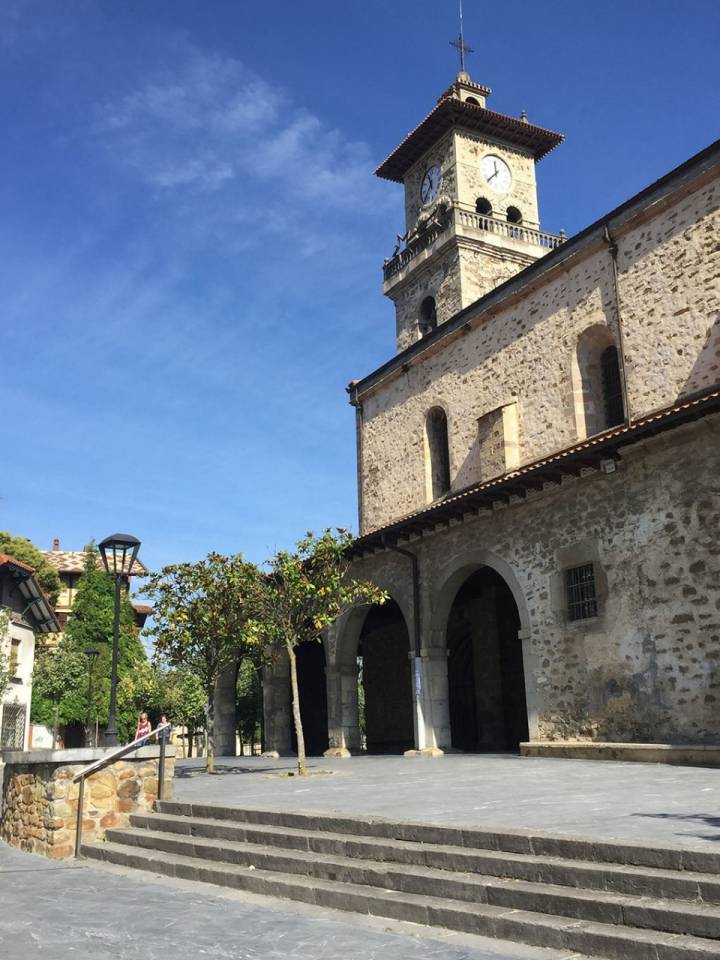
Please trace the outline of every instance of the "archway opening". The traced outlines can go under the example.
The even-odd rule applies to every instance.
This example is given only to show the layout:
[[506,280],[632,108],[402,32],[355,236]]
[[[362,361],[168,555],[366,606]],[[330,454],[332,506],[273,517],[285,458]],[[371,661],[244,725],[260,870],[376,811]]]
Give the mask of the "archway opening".
[[481,567],[468,577],[458,591],[449,613],[447,633],[449,702],[452,747],[467,752],[518,751],[519,743],[528,740],[528,723],[521,641],[519,637],[520,619],[515,599],[505,580],[490,567]]
[[492,205],[488,199],[484,197],[478,197],[476,200],[476,213],[487,216],[492,216],[493,211],[492,209]]
[[[296,657],[301,718],[307,756],[321,756],[328,748],[328,723],[327,694],[325,668],[325,653],[323,644],[318,641],[305,641],[296,647]],[[297,739],[291,709],[291,749],[297,753]]]
[[373,606],[366,616],[360,636],[357,652],[358,666],[358,695],[361,742],[369,754],[397,754],[414,747],[411,675],[409,656],[409,634],[403,615],[397,603],[390,600],[380,606]]

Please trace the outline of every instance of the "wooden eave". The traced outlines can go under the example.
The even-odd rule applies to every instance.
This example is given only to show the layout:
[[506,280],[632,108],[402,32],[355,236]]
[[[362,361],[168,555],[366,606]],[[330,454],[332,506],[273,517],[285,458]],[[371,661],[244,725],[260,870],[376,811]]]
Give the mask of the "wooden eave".
[[505,141],[530,152],[537,162],[565,139],[563,135],[529,123],[453,97],[448,97],[441,100],[416,128],[409,133],[402,142],[374,172],[378,177],[402,183],[407,172],[417,161],[451,129],[458,127],[495,139]]
[[495,503],[509,504],[512,497],[526,498],[528,492],[542,489],[546,483],[560,484],[563,476],[580,476],[585,469],[598,470],[603,462],[620,459],[619,451],[625,445],[638,442],[720,410],[720,389],[716,387],[710,392],[702,393],[670,407],[661,409],[634,422],[613,428],[542,459],[488,481],[451,494],[428,507],[356,539],[350,548],[350,556],[357,558],[435,528],[439,525],[448,525],[452,519],[462,520],[466,515],[492,509]]

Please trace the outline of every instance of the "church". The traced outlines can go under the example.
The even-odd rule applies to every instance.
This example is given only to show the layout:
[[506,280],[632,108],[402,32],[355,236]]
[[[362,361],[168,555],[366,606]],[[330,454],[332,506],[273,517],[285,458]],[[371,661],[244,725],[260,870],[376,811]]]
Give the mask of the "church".
[[[551,235],[540,230],[535,165],[563,143],[563,135],[489,108],[490,91],[462,70],[430,112],[377,169],[377,176],[404,187],[406,229],[383,268],[383,291],[395,306],[397,353],[347,389],[356,414],[359,535],[353,547],[352,575],[380,585],[391,599],[383,606],[350,610],[323,640],[297,652],[303,719],[309,752],[341,756],[367,752],[434,756],[449,751],[517,751],[529,755],[602,756],[720,763],[720,162],[718,141],[573,237]],[[264,678],[265,748],[284,754],[294,750],[287,664],[277,664]]]

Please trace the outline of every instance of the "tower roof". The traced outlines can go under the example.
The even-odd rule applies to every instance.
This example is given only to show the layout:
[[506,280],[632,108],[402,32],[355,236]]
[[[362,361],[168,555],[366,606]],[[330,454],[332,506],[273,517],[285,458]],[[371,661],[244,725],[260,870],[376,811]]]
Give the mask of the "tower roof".
[[[564,135],[531,124],[525,119],[518,119],[489,110],[484,106],[459,98],[456,82],[441,97],[437,105],[401,143],[375,171],[376,176],[401,183],[408,169],[447,132],[455,127],[460,127],[510,143],[530,151],[535,160],[539,160],[565,139]],[[464,86],[472,86],[489,93],[490,89],[473,83],[467,75],[461,75]]]

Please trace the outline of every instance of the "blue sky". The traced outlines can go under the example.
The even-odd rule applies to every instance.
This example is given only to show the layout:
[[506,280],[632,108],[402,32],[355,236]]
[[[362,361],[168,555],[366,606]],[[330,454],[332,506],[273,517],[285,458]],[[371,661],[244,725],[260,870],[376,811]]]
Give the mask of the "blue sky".
[[[373,168],[431,108],[458,70],[448,41],[458,32],[455,0],[361,0],[253,3],[242,0],[3,0],[0,10],[0,122],[4,131],[0,185],[0,279],[5,363],[0,389],[4,414],[0,525],[47,548],[56,535],[69,550],[119,529],[139,536],[149,566],[196,558],[213,549],[261,560],[313,528],[356,524],[354,416],[343,389],[393,353],[393,305],[380,294],[380,266],[402,224],[402,189],[372,177]],[[468,61],[473,77],[495,88],[489,106],[566,133],[568,140],[538,167],[542,227],[574,233],[718,137],[720,4],[715,0],[604,2],[465,2],[466,37],[476,51]]]

